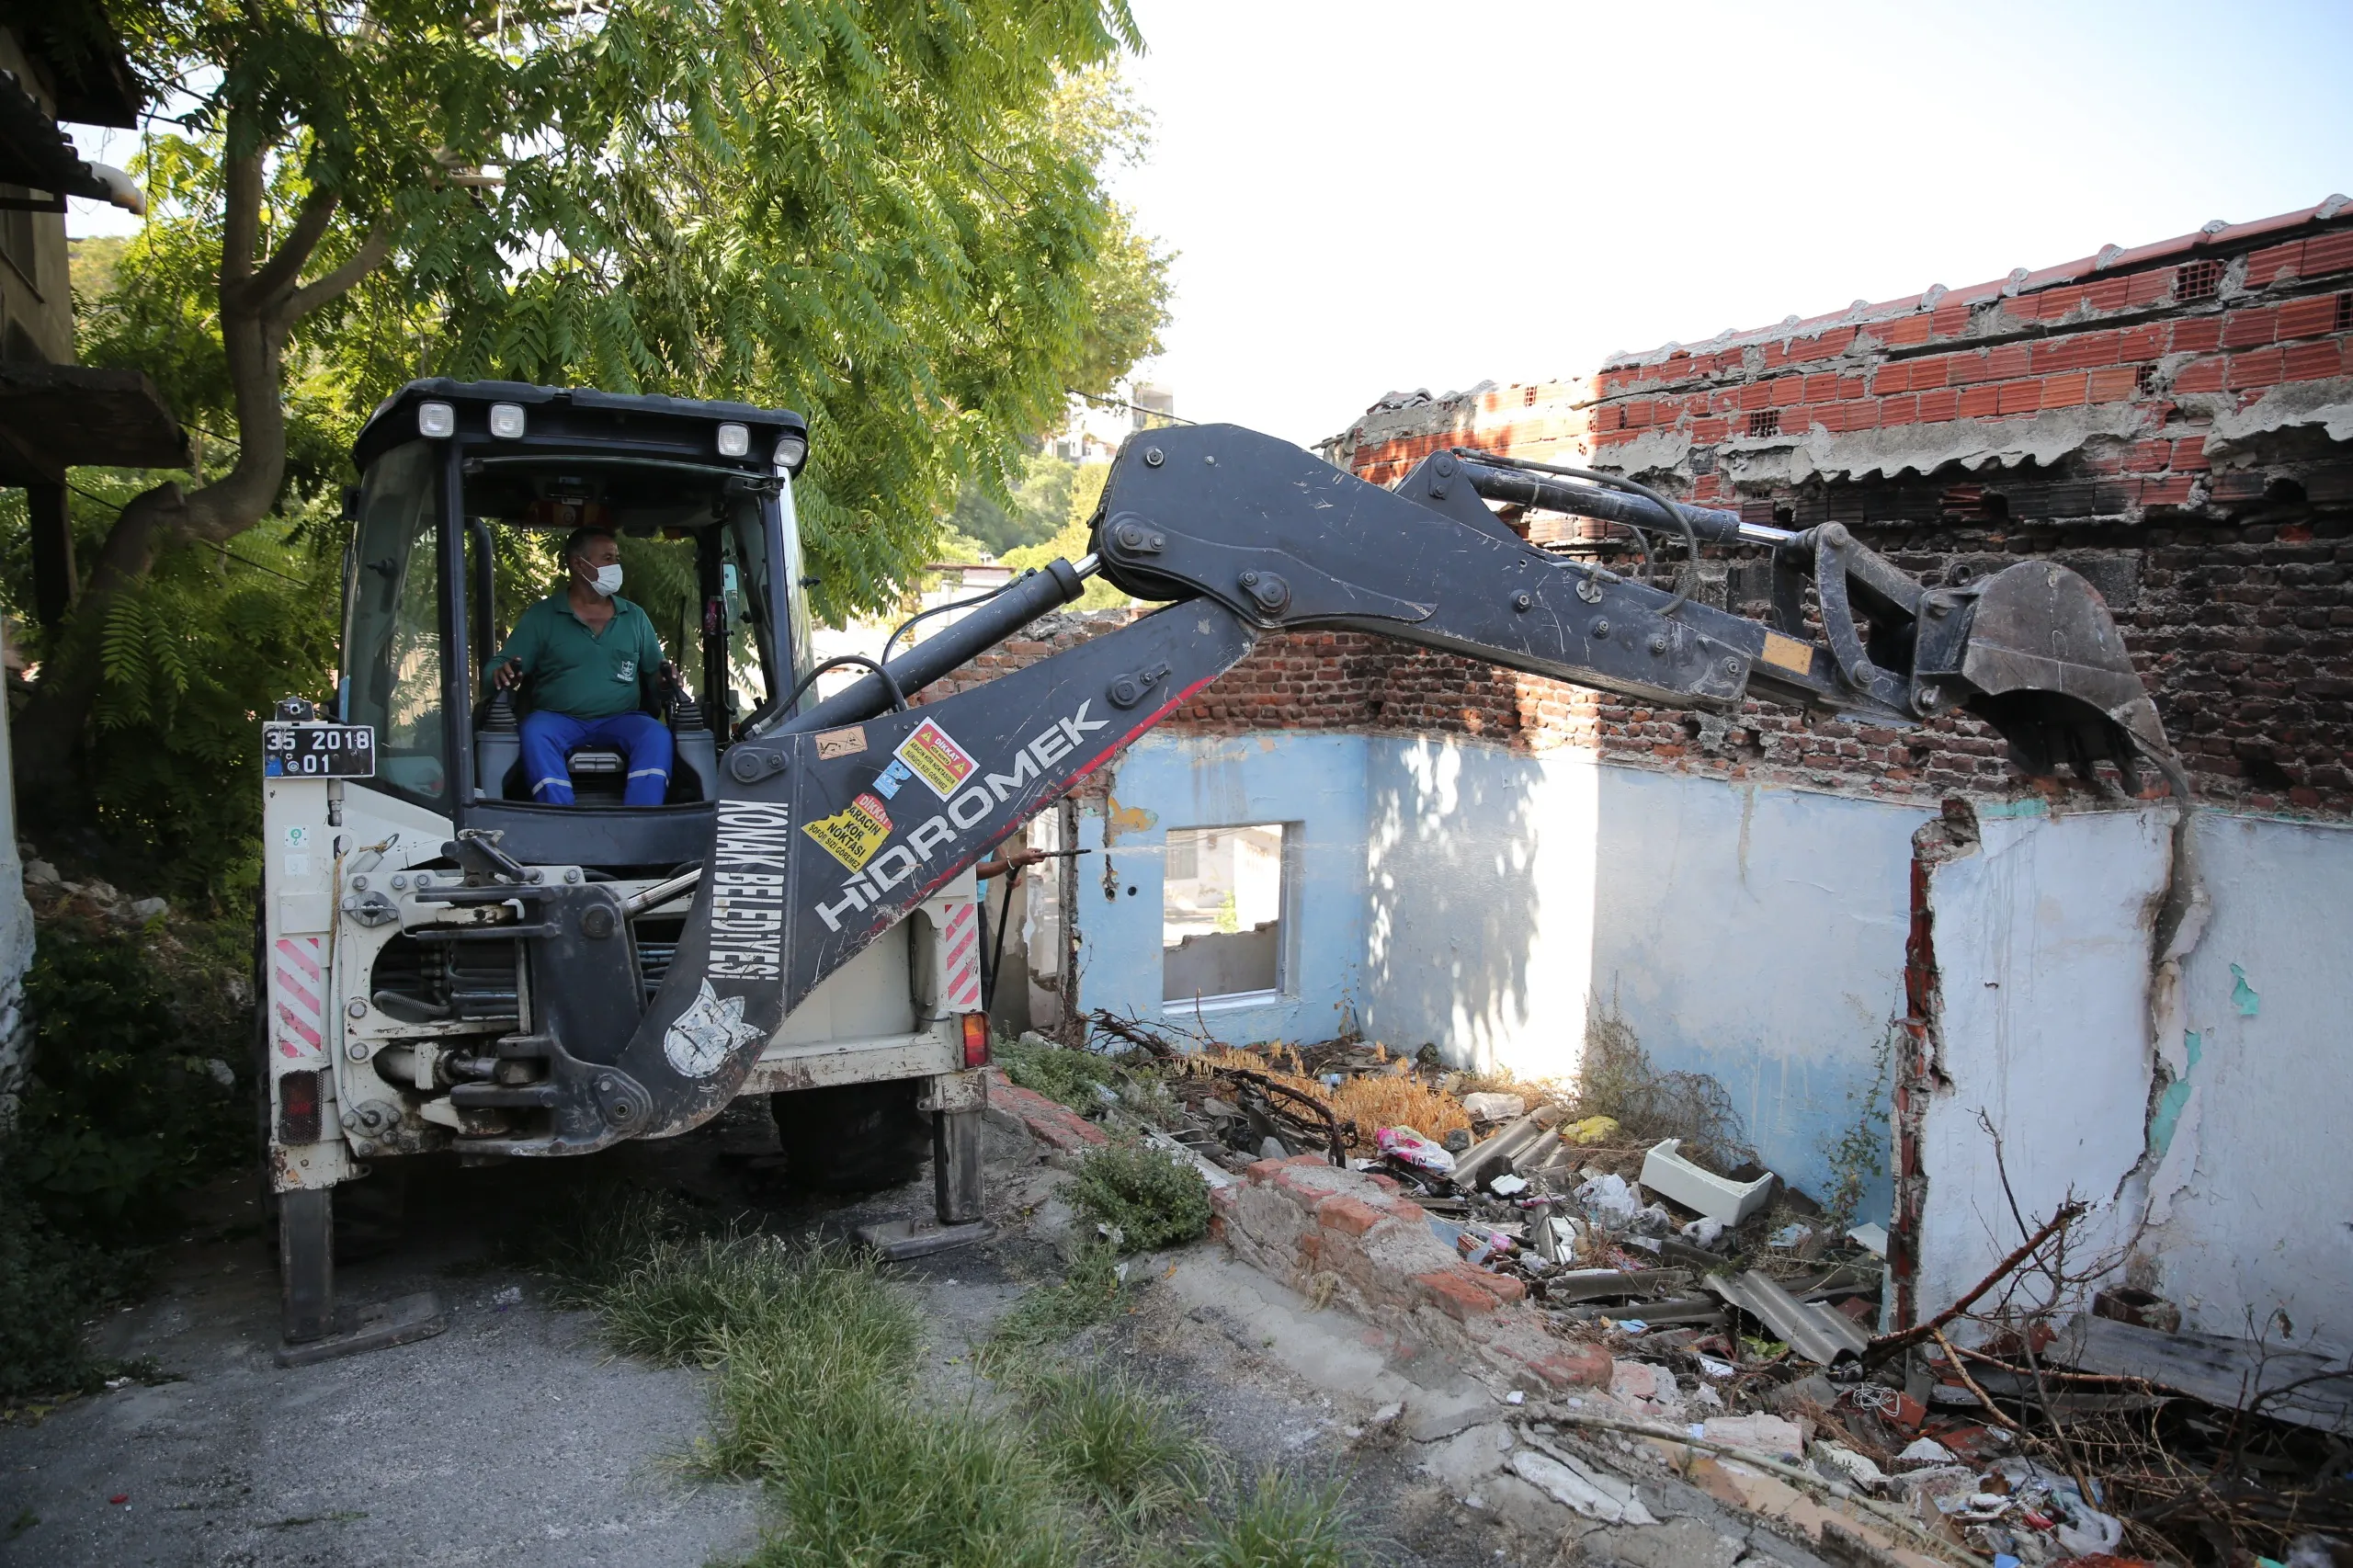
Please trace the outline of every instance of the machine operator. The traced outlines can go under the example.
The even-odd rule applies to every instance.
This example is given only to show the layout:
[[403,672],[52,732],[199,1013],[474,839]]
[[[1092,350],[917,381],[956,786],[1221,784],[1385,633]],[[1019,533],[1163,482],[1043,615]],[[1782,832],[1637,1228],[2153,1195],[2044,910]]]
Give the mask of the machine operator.
[[643,608],[618,595],[622,580],[617,540],[608,530],[585,527],[574,530],[564,547],[569,576],[564,589],[529,607],[493,662],[493,682],[503,690],[527,682],[531,709],[520,722],[520,752],[533,799],[546,804],[573,805],[575,795],[565,758],[574,748],[595,742],[615,746],[626,756],[625,805],[660,805],[666,795],[673,762],[672,734],[662,721],[646,711],[645,691],[657,676],[665,684],[676,678]]

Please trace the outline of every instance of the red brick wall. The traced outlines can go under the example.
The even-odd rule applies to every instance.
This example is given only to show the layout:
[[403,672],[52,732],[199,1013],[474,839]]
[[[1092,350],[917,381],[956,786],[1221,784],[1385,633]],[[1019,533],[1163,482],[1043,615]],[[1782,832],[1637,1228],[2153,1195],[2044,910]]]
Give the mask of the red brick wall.
[[[1993,281],[1611,360],[1586,381],[1517,385],[1370,415],[1324,449],[1365,478],[1391,483],[1427,452],[1456,444],[1619,470],[1695,501],[1797,528],[1836,519],[1924,577],[1946,582],[2030,554],[2048,554],[2085,573],[2107,597],[2203,797],[2256,809],[2353,815],[2353,442],[2330,438],[2316,407],[2353,425],[2353,216],[2335,199],[2318,209]],[[1904,731],[1832,723],[1809,729],[1782,710],[1755,708],[1733,722],[1648,711],[1539,681],[1492,676],[1462,707],[1486,727],[1532,744],[1585,744],[1626,761],[1905,795],[2013,790],[1995,736],[1965,720]],[[1761,597],[1760,553],[1711,562],[1708,597],[1736,609]],[[1383,686],[1436,693],[1440,665],[1418,655]],[[1575,525],[1537,517],[1529,535],[1541,544],[1574,539]],[[1508,715],[1490,714],[1498,677],[1514,689]],[[1428,727],[1470,729],[1431,700]]]

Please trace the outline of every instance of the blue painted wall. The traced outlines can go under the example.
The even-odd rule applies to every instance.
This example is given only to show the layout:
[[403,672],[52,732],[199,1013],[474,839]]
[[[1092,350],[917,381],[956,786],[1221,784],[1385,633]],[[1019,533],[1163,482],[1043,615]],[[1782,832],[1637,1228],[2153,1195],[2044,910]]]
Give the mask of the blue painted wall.
[[[1151,734],[1121,758],[1111,784],[1108,812],[1081,816],[1081,846],[1103,851],[1080,861],[1081,1006],[1152,1018],[1162,1017],[1162,887],[1167,829],[1285,824],[1289,877],[1284,993],[1271,999],[1202,1004],[1202,1020],[1215,1037],[1232,1043],[1330,1040],[1358,1017],[1365,935],[1365,737],[1348,734],[1267,733],[1236,737]],[[1195,1010],[1190,1003],[1175,1006],[1175,1020],[1190,1025]]]
[[[1209,1031],[1233,1043],[1329,1039],[1354,1021],[1367,1036],[1407,1051],[1434,1041],[1449,1062],[1566,1081],[1579,1071],[1588,1013],[1615,1009],[1663,1070],[1707,1074],[1721,1082],[1764,1162],[1818,1197],[1831,1185],[1829,1147],[1858,1119],[1890,1016],[1900,1005],[1912,830],[1927,816],[1921,808],[1606,766],[1577,751],[1539,755],[1455,738],[1266,733],[1233,738],[1151,737],[1120,763],[1111,794],[1109,866],[1116,897],[1103,899],[1103,866],[1089,858],[1079,906],[1085,1006],[1160,1014],[1160,884],[1167,828],[1285,822],[1298,839],[1283,998],[1205,1006]],[[1107,818],[1086,817],[1082,842],[1102,846]],[[1883,1211],[1889,1183],[1874,1181],[1864,1213]]]

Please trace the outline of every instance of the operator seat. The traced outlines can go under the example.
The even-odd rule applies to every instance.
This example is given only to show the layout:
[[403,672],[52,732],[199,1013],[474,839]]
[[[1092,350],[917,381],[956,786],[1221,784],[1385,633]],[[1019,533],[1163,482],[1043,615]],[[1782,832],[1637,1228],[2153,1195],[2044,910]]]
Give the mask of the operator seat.
[[[511,691],[495,690],[480,710],[475,740],[477,787],[485,796],[526,802],[533,799],[521,765],[519,722]],[[715,800],[718,782],[716,743],[699,701],[682,696],[673,706],[669,718],[674,749],[672,778],[665,804],[693,803]],[[566,758],[577,804],[620,805],[626,784],[626,761],[622,752],[601,743],[590,743],[570,750]]]

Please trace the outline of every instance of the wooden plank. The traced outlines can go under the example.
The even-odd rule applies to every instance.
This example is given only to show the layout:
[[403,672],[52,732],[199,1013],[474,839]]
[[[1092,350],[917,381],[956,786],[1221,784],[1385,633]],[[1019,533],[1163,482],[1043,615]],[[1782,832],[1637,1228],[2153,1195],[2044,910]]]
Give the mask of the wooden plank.
[[2286,1421],[2330,1431],[2353,1431],[2353,1369],[2346,1361],[2226,1336],[2185,1332],[2170,1334],[2083,1312],[2069,1320],[2044,1358],[2101,1375],[2139,1378],[2225,1409],[2240,1409],[2265,1392],[2302,1384],[2267,1402],[2261,1413]]
[[178,467],[188,462],[188,444],[182,429],[153,381],[139,371],[8,360],[0,364],[0,425],[21,453],[35,454],[53,470],[71,466]]

